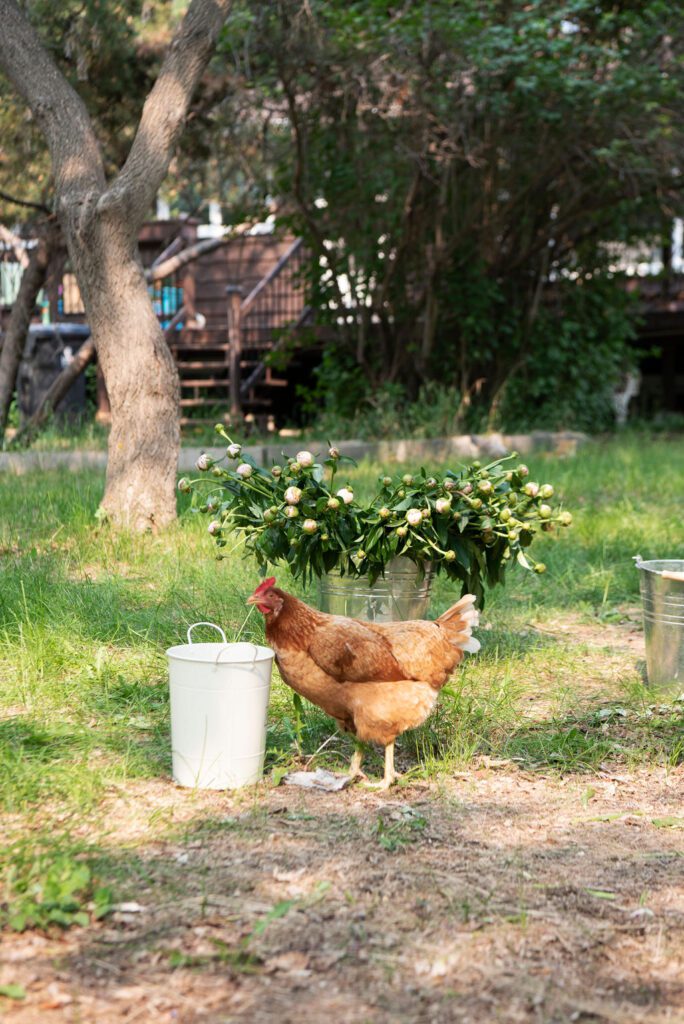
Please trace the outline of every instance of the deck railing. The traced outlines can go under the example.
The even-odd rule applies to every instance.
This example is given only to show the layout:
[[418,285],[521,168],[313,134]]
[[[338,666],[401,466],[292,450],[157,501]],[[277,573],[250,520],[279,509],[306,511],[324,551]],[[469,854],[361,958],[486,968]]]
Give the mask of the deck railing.
[[[226,290],[228,298],[228,319],[230,406],[231,421],[235,422],[242,417],[242,404],[252,389],[268,371],[266,356],[286,344],[286,340],[308,319],[310,312],[304,301],[304,285],[302,278],[305,256],[302,239],[298,237],[272,268],[244,299],[239,285],[229,285]],[[241,364],[247,351],[257,359],[256,366],[245,380],[241,380]]]

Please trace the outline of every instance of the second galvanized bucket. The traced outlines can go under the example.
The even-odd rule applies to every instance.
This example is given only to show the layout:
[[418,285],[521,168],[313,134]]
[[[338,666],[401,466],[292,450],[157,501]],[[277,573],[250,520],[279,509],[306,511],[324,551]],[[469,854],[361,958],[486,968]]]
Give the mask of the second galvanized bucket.
[[635,556],[635,564],[640,573],[640,587],[643,609],[646,649],[647,672],[649,684],[674,695],[684,692],[684,560],[642,560],[641,556]]
[[398,556],[389,563],[384,576],[371,585],[366,577],[341,576],[337,573],[330,573],[320,579],[320,609],[325,612],[378,623],[422,619],[426,617],[430,599],[432,579],[431,565],[427,562],[423,570],[410,559]]

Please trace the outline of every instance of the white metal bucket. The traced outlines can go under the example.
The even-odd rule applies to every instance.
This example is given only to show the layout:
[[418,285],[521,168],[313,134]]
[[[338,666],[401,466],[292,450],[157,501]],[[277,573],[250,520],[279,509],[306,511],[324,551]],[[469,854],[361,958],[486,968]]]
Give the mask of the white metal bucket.
[[[267,710],[274,653],[271,649],[245,642],[228,643],[223,630],[211,623],[196,623],[188,629],[188,644],[172,647],[166,651],[169,662],[173,777],[180,785],[205,789],[232,789],[258,782],[262,776],[265,752]],[[192,630],[200,625],[211,626],[221,634],[224,643],[192,643]]]

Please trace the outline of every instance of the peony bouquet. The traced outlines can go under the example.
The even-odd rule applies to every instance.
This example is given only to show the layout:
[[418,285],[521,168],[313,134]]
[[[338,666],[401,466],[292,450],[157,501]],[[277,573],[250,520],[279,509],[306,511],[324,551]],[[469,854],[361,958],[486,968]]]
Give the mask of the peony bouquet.
[[379,477],[376,492],[370,500],[358,500],[352,483],[343,480],[344,467],[353,462],[332,445],[320,463],[310,451],[303,451],[268,470],[258,466],[217,424],[217,430],[228,443],[225,467],[204,452],[197,461],[200,478],[180,480],[179,490],[192,493],[194,510],[211,516],[208,529],[219,549],[225,548],[230,533],[239,532],[262,568],[285,563],[294,577],[302,577],[305,582],[336,569],[343,575],[367,576],[372,584],[395,557],[402,556],[462,583],[463,589],[483,598],[485,586],[502,582],[508,565],[516,562],[528,570],[543,574],[546,566],[530,557],[529,549],[536,532],[570,525],[573,516],[553,503],[554,487],[529,480],[529,468],[516,462],[516,452],[483,466],[479,462],[432,477],[422,468],[418,473],[399,476],[385,475]]

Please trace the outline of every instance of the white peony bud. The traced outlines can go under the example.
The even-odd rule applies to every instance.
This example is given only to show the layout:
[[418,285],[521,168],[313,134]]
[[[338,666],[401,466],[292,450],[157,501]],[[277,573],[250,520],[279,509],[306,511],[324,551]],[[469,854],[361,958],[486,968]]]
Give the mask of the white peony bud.
[[221,521],[214,520],[210,522],[207,528],[209,534],[213,536],[219,533],[222,527]]
[[236,471],[237,475],[244,479],[248,479],[253,474],[253,467],[246,463],[242,463],[237,467]]
[[438,498],[435,504],[436,511],[441,514],[449,512],[451,508],[451,500],[448,498]]
[[348,488],[342,488],[337,492],[337,496],[342,499],[345,504],[349,504],[353,502],[354,498],[353,491]]
[[339,499],[335,497],[332,497],[328,499],[327,505],[328,509],[335,511],[340,508],[340,503]]
[[314,519],[306,518],[302,524],[302,529],[305,533],[310,534],[314,534],[318,529],[318,524]]
[[297,453],[296,460],[299,463],[300,467],[307,468],[312,466],[314,462],[314,458],[311,452],[307,451],[302,451]]
[[539,494],[542,499],[548,499],[552,497],[554,493],[554,489],[552,485],[548,484],[543,484],[540,489]]
[[539,492],[539,484],[535,482],[529,482],[525,484],[523,490],[526,495],[530,497],[536,497]]
[[299,509],[295,506],[289,506],[283,510],[286,517],[292,519],[296,518],[299,514]]
[[214,462],[212,456],[207,453],[202,453],[198,458],[196,462],[196,468],[200,471],[206,471],[210,469]]
[[227,447],[226,452],[228,458],[233,459],[237,458],[241,454],[242,448],[241,444],[236,443],[232,443]]
[[550,518],[552,514],[552,508],[547,504],[541,504],[539,507],[539,514],[541,518],[546,519]]
[[406,519],[411,526],[417,526],[421,523],[423,518],[421,510],[413,508],[406,511]]
[[290,505],[297,505],[301,499],[302,495],[302,491],[299,487],[291,486],[285,490],[284,497],[285,501]]

